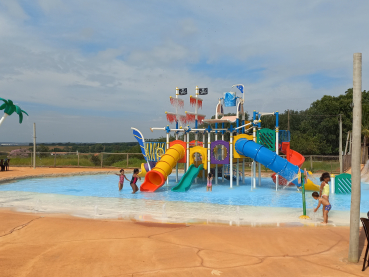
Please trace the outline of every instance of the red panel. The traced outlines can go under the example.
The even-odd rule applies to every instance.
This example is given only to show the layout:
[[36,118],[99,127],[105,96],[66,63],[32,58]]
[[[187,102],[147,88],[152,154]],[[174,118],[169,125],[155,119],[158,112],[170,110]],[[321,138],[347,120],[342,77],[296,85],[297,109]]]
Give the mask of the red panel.
[[189,144],[190,147],[199,146],[203,147],[203,142],[199,141],[197,141],[197,145],[196,146],[196,141],[194,140],[192,141],[190,141]]
[[[285,154],[288,161],[293,164],[299,167],[300,168],[305,161],[305,158],[299,153],[298,152],[291,149],[290,148],[290,143],[288,142],[282,142],[281,152]],[[279,176],[279,185],[287,186],[287,180],[281,176]],[[273,181],[275,184],[276,180],[275,172],[272,176]],[[294,185],[293,183],[289,183],[288,186]]]

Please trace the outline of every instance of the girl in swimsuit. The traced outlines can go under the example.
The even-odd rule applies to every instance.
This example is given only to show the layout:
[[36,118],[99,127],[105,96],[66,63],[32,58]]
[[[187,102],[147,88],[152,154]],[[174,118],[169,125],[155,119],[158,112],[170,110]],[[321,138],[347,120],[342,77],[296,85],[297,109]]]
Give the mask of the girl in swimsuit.
[[[320,188],[319,197],[321,197],[325,199],[329,202],[329,192],[330,190],[328,182],[330,181],[330,174],[327,172],[324,172],[320,178],[321,183],[322,181]],[[325,207],[324,203],[322,203],[323,205],[323,212],[324,214]]]
[[132,194],[136,193],[138,190],[137,184],[136,184],[138,179],[140,179],[140,180],[142,179],[138,176],[139,170],[140,169],[135,168],[133,174],[132,179],[130,183],[131,186],[133,191]]
[[118,176],[119,176],[119,181],[118,186],[120,192],[123,188],[124,179],[126,179],[128,181],[130,180],[125,176],[124,171],[124,169],[121,169],[120,172],[120,174],[114,174]]
[[213,178],[211,173],[209,173],[207,179],[207,186],[206,190],[208,191],[212,191],[212,180]]
[[323,205],[323,224],[327,224],[328,222],[328,214],[331,209],[331,205],[327,199],[322,197],[319,197],[319,195],[317,192],[313,192],[312,195],[315,200],[318,200],[318,206],[314,209],[314,213],[315,212],[319,209],[320,205]]

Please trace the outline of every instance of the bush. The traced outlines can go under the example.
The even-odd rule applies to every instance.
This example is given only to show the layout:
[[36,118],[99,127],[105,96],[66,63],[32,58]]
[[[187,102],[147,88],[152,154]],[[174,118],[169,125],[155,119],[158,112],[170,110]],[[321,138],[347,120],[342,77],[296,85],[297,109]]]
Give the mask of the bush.
[[92,163],[96,166],[101,165],[101,161],[99,156],[97,155],[92,155],[90,159]]
[[103,162],[104,166],[110,166],[118,162],[126,162],[126,155],[114,155],[104,154],[104,157]]
[[9,158],[15,158],[17,157],[22,158],[26,158],[30,157],[30,153],[31,153],[29,150],[25,149],[14,149],[16,150],[12,150],[9,154]]

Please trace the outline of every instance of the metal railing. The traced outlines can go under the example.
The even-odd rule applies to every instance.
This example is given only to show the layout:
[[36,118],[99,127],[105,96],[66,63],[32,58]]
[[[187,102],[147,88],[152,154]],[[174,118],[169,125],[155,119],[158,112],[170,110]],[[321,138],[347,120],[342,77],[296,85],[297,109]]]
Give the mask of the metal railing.
[[[127,168],[140,167],[141,163],[145,162],[144,158],[142,153],[89,153],[67,152],[36,152],[36,167],[56,167],[60,166],[71,167],[98,167]],[[33,153],[29,152],[20,156],[9,156],[9,153],[0,153],[0,157],[5,159],[6,158],[10,159],[10,166],[33,166]]]
[[[36,152],[36,166],[39,167],[108,167],[117,168],[127,168],[140,167],[141,163],[145,162],[144,158],[142,153],[109,153],[105,152],[99,153],[88,153],[66,152]],[[305,159],[306,159],[302,167],[314,172],[322,172],[339,173],[339,156],[315,155],[304,155]],[[33,153],[27,153],[22,155],[22,157],[12,157],[8,155],[10,153],[0,152],[0,158],[3,159],[7,158],[10,159],[10,166],[33,166]],[[351,167],[351,155],[343,155],[343,169],[345,171]],[[250,169],[252,160],[249,158],[245,158],[245,171]],[[263,166],[262,168],[263,172],[272,172]],[[240,168],[242,165],[242,160],[240,160]],[[281,156],[285,158],[282,154]]]

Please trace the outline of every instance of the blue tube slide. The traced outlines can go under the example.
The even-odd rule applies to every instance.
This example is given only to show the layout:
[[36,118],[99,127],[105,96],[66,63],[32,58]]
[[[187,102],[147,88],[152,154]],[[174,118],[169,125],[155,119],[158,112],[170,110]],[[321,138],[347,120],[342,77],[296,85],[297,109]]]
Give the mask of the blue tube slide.
[[298,185],[297,179],[297,175],[300,170],[298,166],[292,164],[285,159],[281,157],[274,152],[261,145],[256,143],[253,141],[243,138],[236,141],[235,148],[238,154],[243,155],[249,157],[275,172],[283,177],[287,180],[291,182],[291,181],[296,185]]

